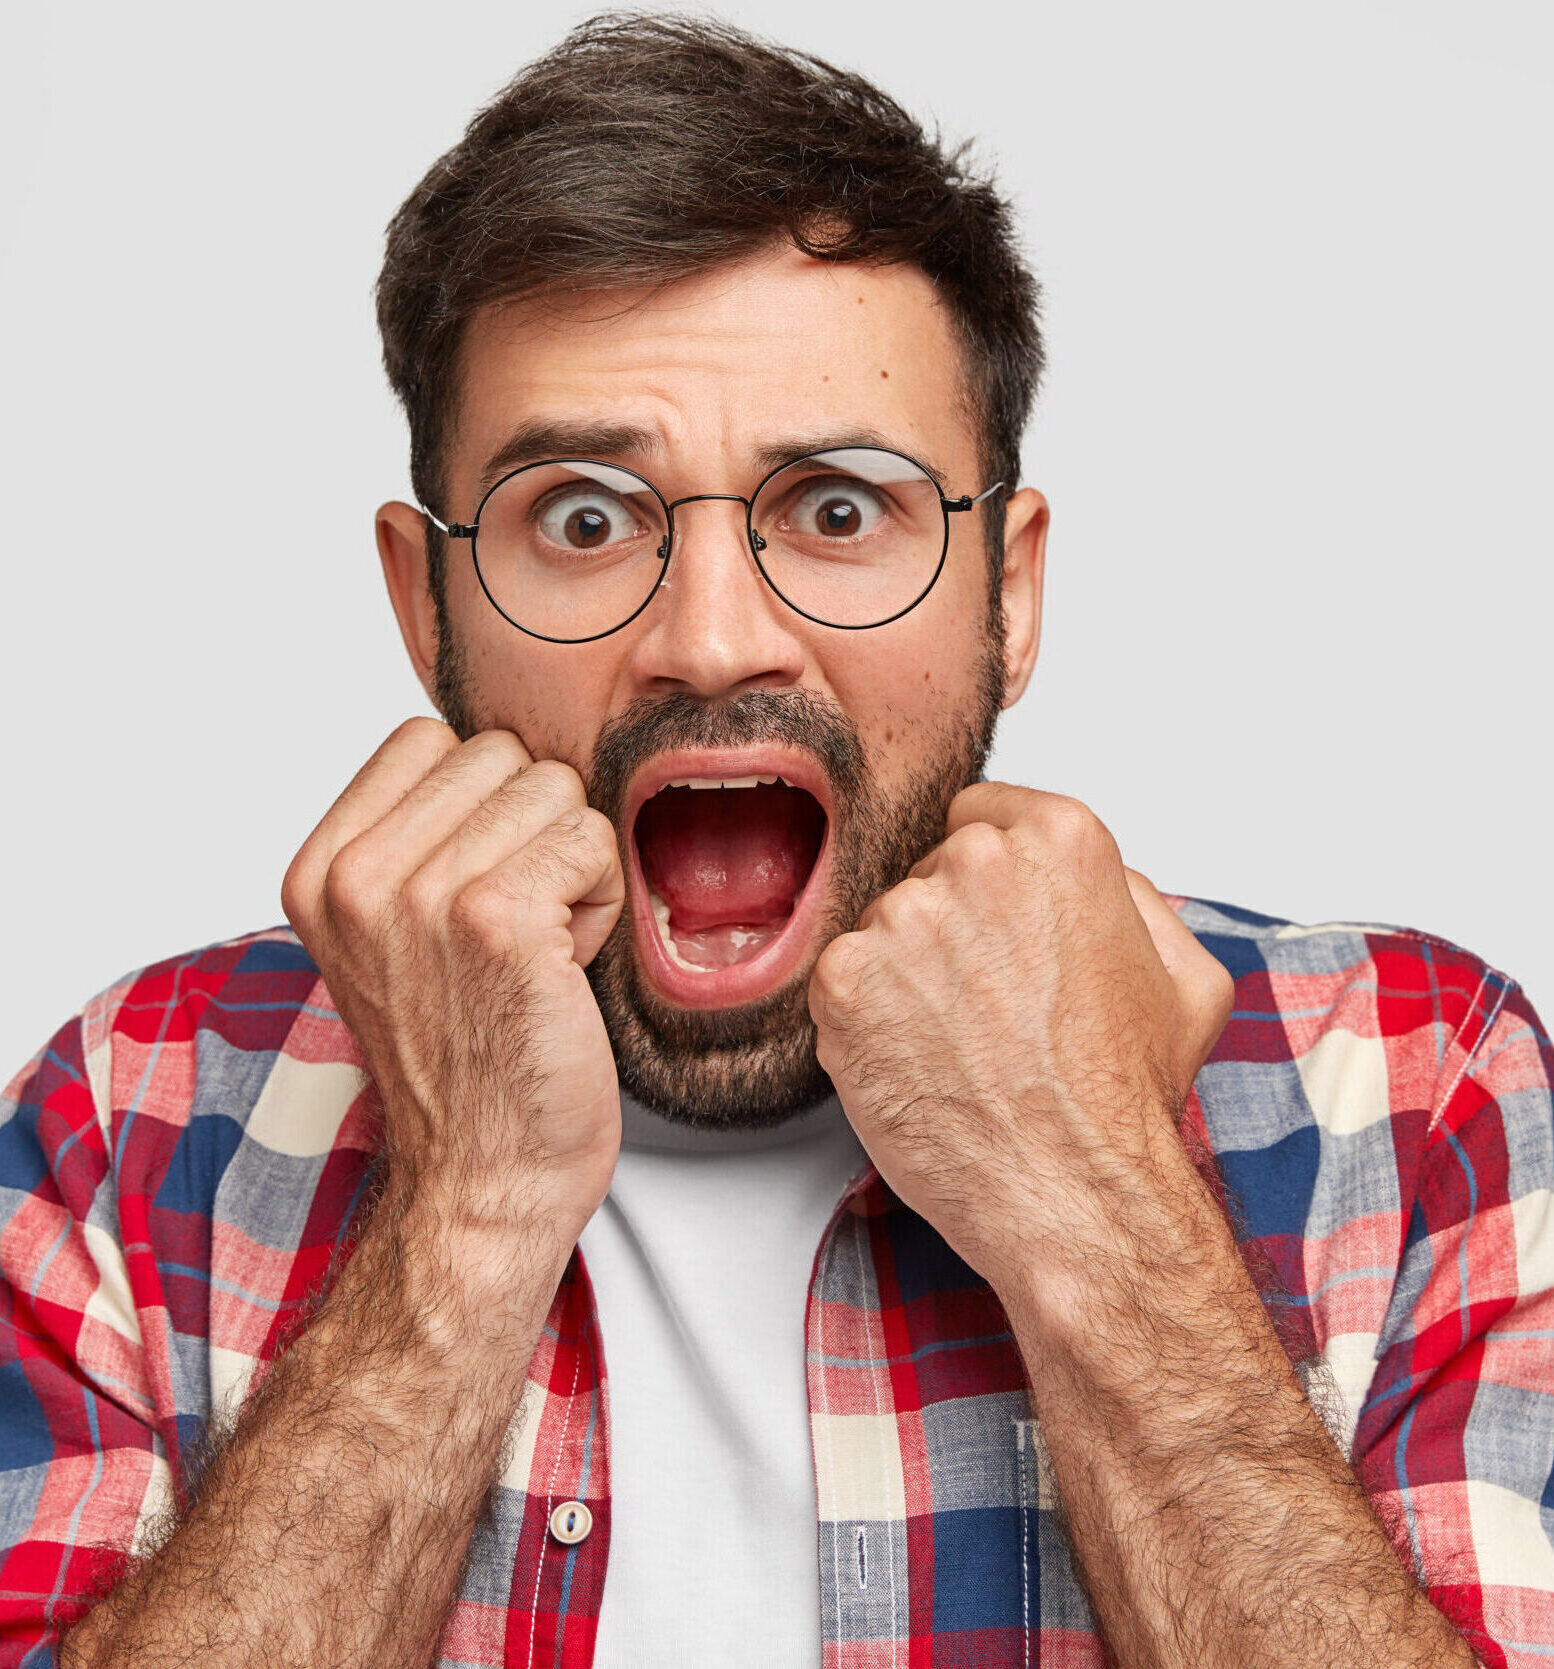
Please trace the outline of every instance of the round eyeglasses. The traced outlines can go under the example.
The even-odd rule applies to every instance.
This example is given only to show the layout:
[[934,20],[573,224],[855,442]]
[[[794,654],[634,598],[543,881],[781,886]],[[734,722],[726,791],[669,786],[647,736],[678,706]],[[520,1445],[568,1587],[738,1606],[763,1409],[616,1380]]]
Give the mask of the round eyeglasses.
[[767,475],[749,498],[723,493],[696,494],[669,502],[647,479],[621,466],[593,459],[553,459],[524,465],[499,478],[482,497],[472,523],[443,523],[422,505],[423,513],[449,537],[470,540],[477,576],[490,602],[514,627],[546,642],[583,643],[610,635],[636,619],[665,580],[674,547],[674,509],[701,500],[729,500],[745,504],[747,541],[760,574],[787,606],[817,624],[855,631],[887,624],[915,608],[933,587],[945,563],[950,514],[969,510],[1005,485],[999,481],[973,497],[947,498],[924,466],[893,450],[862,445],[817,452],[780,465]]

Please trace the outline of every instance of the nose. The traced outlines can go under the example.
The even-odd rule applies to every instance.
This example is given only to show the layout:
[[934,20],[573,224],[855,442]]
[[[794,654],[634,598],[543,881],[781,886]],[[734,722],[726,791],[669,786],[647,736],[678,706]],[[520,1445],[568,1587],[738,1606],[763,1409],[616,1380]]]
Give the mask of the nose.
[[754,562],[748,542],[744,500],[727,495],[700,495],[675,502],[673,547],[666,576],[643,618],[649,625],[637,643],[633,658],[637,679],[644,688],[715,696],[755,687],[778,687],[799,682],[805,667],[804,647],[794,628],[802,623],[766,584]]

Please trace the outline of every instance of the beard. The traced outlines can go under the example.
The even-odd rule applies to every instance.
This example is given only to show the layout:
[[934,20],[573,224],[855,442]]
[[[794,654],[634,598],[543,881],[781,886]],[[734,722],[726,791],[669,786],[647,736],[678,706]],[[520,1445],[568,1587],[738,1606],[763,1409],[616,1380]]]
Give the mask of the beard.
[[[585,778],[589,803],[609,818],[617,831],[624,871],[629,878],[632,831],[621,824],[628,784],[642,763],[665,750],[784,743],[809,751],[826,775],[833,809],[830,897],[822,902],[814,955],[781,986],[756,1000],[721,1010],[686,1009],[662,1000],[647,984],[637,958],[630,903],[586,971],[614,1053],[622,1089],[667,1119],[702,1129],[761,1129],[779,1125],[828,1098],[833,1089],[816,1056],[816,1029],[808,1009],[808,979],[821,948],[852,928],[868,904],[895,885],[944,838],[947,810],[957,792],[981,777],[1005,691],[1001,639],[988,624],[979,645],[974,694],[969,709],[944,713],[921,723],[925,744],[902,786],[888,793],[879,785],[856,724],[837,703],[808,689],[756,690],[716,701],[684,694],[638,698],[601,728]],[[476,721],[465,659],[446,622],[439,634],[435,692],[444,719],[462,740],[487,727]]]

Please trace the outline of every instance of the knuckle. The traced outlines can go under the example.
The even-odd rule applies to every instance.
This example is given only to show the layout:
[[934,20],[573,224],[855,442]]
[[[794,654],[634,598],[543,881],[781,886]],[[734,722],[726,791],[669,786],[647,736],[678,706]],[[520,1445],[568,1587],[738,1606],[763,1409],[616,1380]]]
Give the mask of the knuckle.
[[579,814],[580,831],[591,847],[601,853],[618,850],[617,832],[614,825],[609,818],[595,808],[583,807]]
[[927,879],[920,877],[907,877],[876,901],[875,919],[885,926],[908,926],[937,914],[935,890]]
[[523,771],[523,779],[533,787],[581,799],[583,795],[581,779],[575,769],[563,761],[552,759],[542,759],[526,766]]
[[546,828],[548,843],[553,850],[571,848],[581,840],[589,838],[585,807],[570,805],[558,811],[551,819]]
[[423,772],[433,769],[459,752],[460,743],[452,729],[441,721],[425,715],[416,715],[397,726],[379,751],[378,757],[402,756],[407,760],[418,760]]
[[1050,802],[1043,807],[1042,819],[1044,832],[1049,840],[1063,848],[1087,854],[1100,854],[1115,848],[1115,843],[1104,823],[1086,803],[1069,796],[1052,796]]
[[480,732],[461,745],[461,752],[465,758],[479,762],[483,767],[488,764],[507,767],[509,774],[523,769],[527,763],[527,755],[515,735],[509,731],[497,729]]
[[556,761],[545,760],[519,766],[510,773],[488,803],[493,813],[499,816],[510,815],[516,808],[524,808],[532,815],[536,809],[553,809],[558,815],[563,808],[580,807],[586,803],[580,780],[571,767]]
[[951,864],[978,870],[997,863],[1004,858],[1008,850],[1007,837],[1004,831],[989,823],[978,821],[964,824],[947,839],[944,846],[945,858]]
[[485,943],[499,936],[510,936],[513,919],[513,901],[506,891],[496,885],[488,874],[462,888],[449,903],[448,916],[450,929],[460,938]]
[[1228,1018],[1234,1007],[1236,990],[1236,983],[1234,977],[1225,966],[1216,959],[1210,959],[1205,976],[1206,997],[1211,1012],[1221,1016],[1222,1021]]
[[837,1006],[857,988],[862,961],[866,953],[863,934],[853,932],[840,935],[829,943],[817,961],[811,980],[812,988],[817,988],[828,1005]]
[[1085,828],[1094,815],[1087,804],[1072,796],[1061,794],[1052,794],[1045,797],[1038,807],[1041,820],[1048,829],[1064,832],[1077,832]]
[[366,848],[352,841],[340,850],[330,863],[324,878],[323,891],[326,906],[331,915],[347,921],[359,921],[372,914],[378,902],[379,872],[376,857]]
[[428,870],[423,868],[408,878],[401,889],[400,902],[405,915],[414,920],[424,922],[433,919],[440,901],[438,888]]
[[391,735],[391,740],[445,740],[451,745],[458,745],[455,734],[448,725],[427,715],[415,715],[401,723]]
[[283,878],[281,888],[281,900],[283,912],[288,920],[295,926],[301,921],[311,919],[320,888],[315,863],[305,851],[292,860]]
[[435,768],[434,785],[440,794],[451,786],[481,786],[494,791],[523,768],[514,740],[504,732],[482,732],[444,755]]

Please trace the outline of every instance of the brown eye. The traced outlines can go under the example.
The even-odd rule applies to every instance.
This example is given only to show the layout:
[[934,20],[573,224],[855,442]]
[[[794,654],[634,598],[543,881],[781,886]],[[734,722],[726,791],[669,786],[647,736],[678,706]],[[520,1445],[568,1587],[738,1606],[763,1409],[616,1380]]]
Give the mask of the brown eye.
[[808,540],[818,554],[820,547],[831,544],[856,549],[856,542],[881,536],[888,520],[886,503],[874,486],[854,479],[838,479],[835,475],[805,482],[786,507],[782,523],[796,537]]
[[821,533],[831,536],[853,536],[860,530],[862,518],[857,504],[845,498],[837,497],[828,500],[819,506],[816,515],[817,527]]
[[593,548],[605,542],[610,532],[610,523],[608,518],[595,508],[578,508],[567,516],[564,525],[564,533],[567,543],[577,548]]
[[536,517],[540,532],[552,546],[568,552],[614,552],[644,531],[628,506],[618,497],[604,489],[591,487],[562,492],[543,502]]

